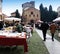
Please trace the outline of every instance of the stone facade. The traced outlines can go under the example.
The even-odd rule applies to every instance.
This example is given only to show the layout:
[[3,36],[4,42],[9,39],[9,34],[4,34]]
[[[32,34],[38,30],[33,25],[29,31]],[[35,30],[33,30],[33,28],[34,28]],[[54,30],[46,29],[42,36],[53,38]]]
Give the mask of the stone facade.
[[2,18],[5,19],[3,18],[7,18],[10,17],[4,14],[2,14]]
[[34,8],[29,8],[25,10],[24,10],[22,15],[25,20],[26,23],[30,23],[32,19],[35,23],[37,20],[40,20],[40,11],[38,9]]

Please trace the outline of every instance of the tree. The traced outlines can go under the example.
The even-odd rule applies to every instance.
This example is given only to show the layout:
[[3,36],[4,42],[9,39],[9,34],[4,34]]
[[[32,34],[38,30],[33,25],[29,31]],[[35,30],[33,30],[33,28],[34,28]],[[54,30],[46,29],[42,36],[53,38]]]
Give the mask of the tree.
[[44,15],[43,17],[44,12],[44,8],[42,3],[39,8],[40,8],[40,14],[41,12],[40,16],[41,14],[41,19],[43,22],[44,18]]
[[41,20],[47,22],[52,22],[56,17],[57,19],[57,14],[58,16],[57,12],[56,12],[52,10],[52,6],[50,4],[49,9],[48,11],[46,6],[44,9],[43,4],[41,4],[39,8],[40,8],[41,18]]
[[50,4],[49,9],[49,11],[52,12],[52,6]]
[[39,6],[40,10],[41,10],[45,9],[43,8],[43,4],[41,2],[40,8]]
[[53,12],[51,4],[49,7],[49,18],[50,20],[49,21],[51,22],[53,18]]
[[48,21],[52,22],[56,17],[57,19],[57,14],[58,16],[57,12],[56,12],[52,10],[52,6],[50,4],[49,9],[49,18],[50,20]]
[[46,6],[44,9],[43,4],[41,4],[39,8],[40,8],[41,18],[42,21],[48,21],[48,11]]
[[53,11],[53,21],[56,17],[57,19],[58,13],[54,11]]
[[20,15],[18,9],[17,9],[15,13],[16,13],[16,16],[14,17],[20,18]]
[[45,7],[44,10],[44,14],[45,18],[44,16],[44,21],[46,22],[50,21],[49,20],[48,16],[49,18],[49,13],[47,9],[47,7]]

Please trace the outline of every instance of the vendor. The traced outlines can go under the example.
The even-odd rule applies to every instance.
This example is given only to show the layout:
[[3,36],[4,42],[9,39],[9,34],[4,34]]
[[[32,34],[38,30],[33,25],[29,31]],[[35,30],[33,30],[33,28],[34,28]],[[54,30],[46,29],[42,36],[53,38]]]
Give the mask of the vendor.
[[16,32],[16,26],[13,26],[12,32]]
[[0,21],[0,31],[3,27],[3,21]]
[[23,31],[23,27],[19,21],[16,21],[15,25],[16,27],[16,31],[20,33]]

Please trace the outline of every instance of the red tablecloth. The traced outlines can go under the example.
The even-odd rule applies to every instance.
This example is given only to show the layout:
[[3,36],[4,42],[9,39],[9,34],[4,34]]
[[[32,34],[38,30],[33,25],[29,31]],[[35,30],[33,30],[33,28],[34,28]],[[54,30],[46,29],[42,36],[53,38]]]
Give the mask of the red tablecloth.
[[16,38],[10,37],[0,36],[0,45],[4,46],[8,46],[17,45],[23,45],[24,47],[24,52],[28,52],[28,48],[26,40],[26,38],[22,38],[14,37]]

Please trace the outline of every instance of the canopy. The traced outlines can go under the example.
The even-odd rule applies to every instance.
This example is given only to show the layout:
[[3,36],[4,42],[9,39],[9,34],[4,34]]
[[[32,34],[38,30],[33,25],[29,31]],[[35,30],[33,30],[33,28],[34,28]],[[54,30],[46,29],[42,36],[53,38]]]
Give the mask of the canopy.
[[9,17],[11,18],[4,18],[5,21],[14,21],[12,20],[17,21],[21,21],[21,19],[13,17]]
[[0,19],[0,21],[4,21],[2,20]]
[[55,19],[54,18],[53,22],[59,22],[60,21],[60,17],[59,17]]
[[42,23],[44,21],[38,20],[36,21]]

